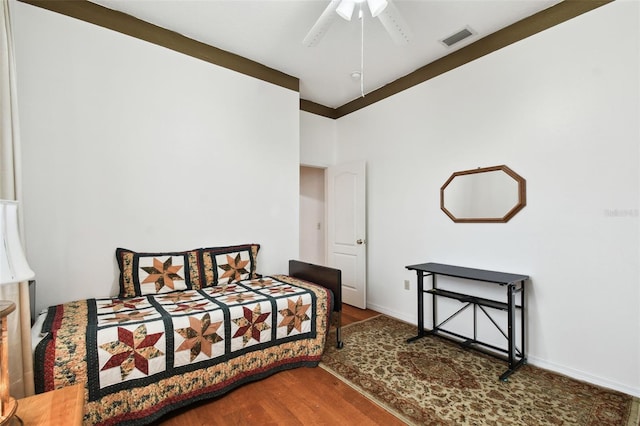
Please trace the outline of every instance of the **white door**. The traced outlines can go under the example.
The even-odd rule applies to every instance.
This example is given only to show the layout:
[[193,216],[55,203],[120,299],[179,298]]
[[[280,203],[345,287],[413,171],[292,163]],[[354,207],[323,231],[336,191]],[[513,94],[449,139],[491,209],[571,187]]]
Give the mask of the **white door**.
[[343,302],[362,309],[366,309],[366,168],[364,162],[355,162],[327,168],[327,254],[328,266],[342,270],[342,294]]

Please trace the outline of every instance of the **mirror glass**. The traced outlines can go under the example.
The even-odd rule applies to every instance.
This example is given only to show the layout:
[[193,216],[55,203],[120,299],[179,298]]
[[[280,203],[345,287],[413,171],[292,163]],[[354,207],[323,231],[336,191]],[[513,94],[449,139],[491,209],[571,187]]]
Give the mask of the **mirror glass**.
[[526,195],[525,180],[505,165],[464,171],[454,173],[441,188],[441,208],[454,222],[506,222],[526,205]]

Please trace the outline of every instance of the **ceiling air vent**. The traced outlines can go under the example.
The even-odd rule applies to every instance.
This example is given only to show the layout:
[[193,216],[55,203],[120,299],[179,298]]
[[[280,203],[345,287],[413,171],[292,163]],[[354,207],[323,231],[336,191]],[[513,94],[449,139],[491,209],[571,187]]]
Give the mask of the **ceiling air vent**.
[[440,41],[448,47],[450,47],[455,44],[473,35],[475,33],[468,26],[462,30]]

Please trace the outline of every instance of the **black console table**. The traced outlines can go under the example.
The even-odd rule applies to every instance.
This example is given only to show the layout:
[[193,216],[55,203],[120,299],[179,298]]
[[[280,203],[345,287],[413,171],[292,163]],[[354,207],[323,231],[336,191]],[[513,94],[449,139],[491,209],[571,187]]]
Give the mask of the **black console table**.
[[[525,342],[525,283],[529,276],[462,267],[436,263],[426,263],[407,266],[407,269],[416,271],[417,275],[418,309],[418,335],[406,341],[412,342],[427,335],[437,335],[460,343],[465,347],[471,347],[491,355],[508,361],[508,369],[500,376],[500,380],[505,381],[517,368],[526,363]],[[436,279],[437,275],[461,278],[469,280],[494,283],[507,288],[507,297],[506,302],[493,300],[464,293],[455,292],[438,288]],[[502,348],[476,340],[476,307],[480,308],[507,340],[507,349]],[[472,338],[441,328],[444,324],[470,306],[474,307],[474,335]],[[464,304],[460,309],[443,321],[438,324],[437,313],[437,297],[444,297],[458,300]],[[430,331],[424,329],[424,293],[432,294],[432,315],[433,327]],[[507,312],[507,334],[503,331],[485,309],[485,307],[500,310]],[[517,308],[521,314],[520,349],[516,345],[515,326]],[[430,289],[424,290],[424,279],[430,275],[432,285]],[[518,305],[517,294],[520,300]]]

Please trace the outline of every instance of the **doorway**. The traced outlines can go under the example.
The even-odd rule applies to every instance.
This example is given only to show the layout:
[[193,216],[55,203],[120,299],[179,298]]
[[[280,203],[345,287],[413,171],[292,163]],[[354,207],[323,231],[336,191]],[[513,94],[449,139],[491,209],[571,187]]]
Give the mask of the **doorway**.
[[366,165],[363,160],[323,168],[300,166],[300,251],[300,259],[307,262],[336,268],[342,271],[342,288],[343,302],[362,309],[366,308]]
[[320,265],[326,265],[326,236],[325,228],[326,220],[325,169],[320,167],[300,166],[300,217],[299,222],[300,248],[299,252],[300,260]]

